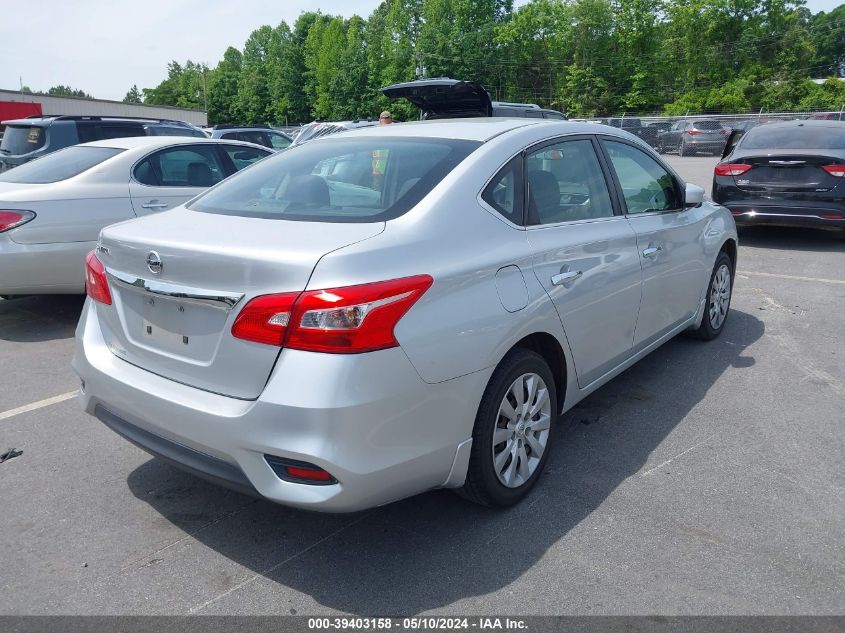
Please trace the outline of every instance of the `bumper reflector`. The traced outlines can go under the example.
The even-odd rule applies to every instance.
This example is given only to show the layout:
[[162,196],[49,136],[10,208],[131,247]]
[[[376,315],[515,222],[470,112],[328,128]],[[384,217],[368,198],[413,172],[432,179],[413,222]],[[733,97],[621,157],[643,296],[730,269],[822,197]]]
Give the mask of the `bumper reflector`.
[[330,473],[319,467],[313,464],[296,460],[293,460],[265,454],[265,460],[274,472],[280,479],[294,483],[308,484],[313,485],[330,485],[339,483]]

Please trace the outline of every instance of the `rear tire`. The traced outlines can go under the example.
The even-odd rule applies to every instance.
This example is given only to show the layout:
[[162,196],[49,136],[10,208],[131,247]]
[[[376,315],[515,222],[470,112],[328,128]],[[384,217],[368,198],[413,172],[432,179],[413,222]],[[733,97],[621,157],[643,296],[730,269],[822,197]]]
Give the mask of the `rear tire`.
[[722,331],[727,320],[732,295],[733,271],[733,265],[729,256],[722,251],[718,256],[709,280],[705,302],[704,313],[700,327],[692,333],[694,337],[703,340],[711,340],[717,338]]
[[507,507],[515,504],[525,497],[540,477],[548,457],[558,410],[556,389],[552,372],[545,360],[538,353],[518,347],[508,353],[495,370],[483,395],[475,421],[471,454],[465,485],[457,492],[467,499],[479,504],[494,507]]

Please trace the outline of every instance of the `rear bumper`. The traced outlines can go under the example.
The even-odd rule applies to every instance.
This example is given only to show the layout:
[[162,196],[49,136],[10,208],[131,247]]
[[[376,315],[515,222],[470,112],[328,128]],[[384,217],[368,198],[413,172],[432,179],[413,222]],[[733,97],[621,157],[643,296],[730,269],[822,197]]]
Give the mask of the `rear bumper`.
[[[465,477],[474,420],[480,398],[492,369],[436,384],[424,383],[400,348],[359,355],[333,355],[283,350],[260,397],[254,401],[240,400],[182,385],[134,366],[115,356],[105,345],[91,300],[87,301],[79,324],[73,366],[84,383],[80,398],[84,409],[147,451],[219,483],[287,505],[328,512],[348,512],[373,507],[437,487],[461,486]],[[266,455],[313,464],[328,471],[338,482],[330,485],[312,485],[281,480],[267,462]]]
[[[800,207],[783,207],[752,205],[733,205],[728,203],[727,205],[738,226],[765,225],[791,227],[816,227],[845,228],[845,211],[838,209],[808,209]],[[825,215],[832,216],[840,217],[825,217]]]

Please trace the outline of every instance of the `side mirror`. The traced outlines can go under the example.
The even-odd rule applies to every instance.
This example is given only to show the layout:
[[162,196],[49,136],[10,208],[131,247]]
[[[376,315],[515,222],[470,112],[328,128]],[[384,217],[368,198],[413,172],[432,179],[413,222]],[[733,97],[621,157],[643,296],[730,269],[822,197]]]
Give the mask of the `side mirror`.
[[684,206],[687,208],[696,207],[702,204],[705,192],[703,188],[697,185],[690,183],[686,183],[685,188],[685,202]]

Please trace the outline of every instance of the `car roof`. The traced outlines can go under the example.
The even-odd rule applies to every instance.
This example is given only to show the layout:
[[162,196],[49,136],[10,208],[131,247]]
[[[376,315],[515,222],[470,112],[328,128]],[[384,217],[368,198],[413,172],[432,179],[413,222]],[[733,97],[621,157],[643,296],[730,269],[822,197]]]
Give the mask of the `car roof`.
[[595,124],[582,122],[546,119],[483,117],[462,119],[437,119],[367,127],[341,133],[328,138],[334,138],[341,135],[345,138],[375,136],[445,138],[485,142],[506,132],[531,125],[540,125],[549,126],[550,133],[571,134],[596,134]]
[[228,144],[243,145],[244,147],[259,148],[263,150],[269,150],[266,147],[252,143],[227,139],[194,137],[186,136],[136,136],[93,141],[79,145],[90,147],[103,147],[130,150],[140,148],[151,148],[177,145],[215,144]]
[[796,120],[784,121],[768,122],[765,126],[767,130],[779,128],[805,127],[814,128],[823,128],[825,127],[839,129],[845,129],[845,121],[829,120],[818,120],[807,119],[803,120]]

